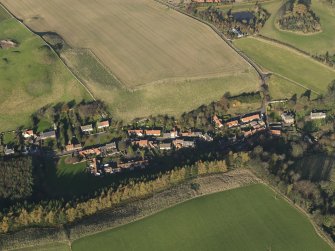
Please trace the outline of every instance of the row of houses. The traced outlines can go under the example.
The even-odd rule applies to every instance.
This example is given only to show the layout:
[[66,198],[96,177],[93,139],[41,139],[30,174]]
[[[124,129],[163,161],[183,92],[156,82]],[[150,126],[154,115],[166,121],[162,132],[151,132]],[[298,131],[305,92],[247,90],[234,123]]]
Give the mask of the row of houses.
[[187,138],[176,138],[175,140],[169,141],[150,140],[148,139],[136,139],[131,141],[131,144],[137,146],[141,148],[151,148],[151,149],[155,148],[163,151],[166,150],[176,149],[187,148],[194,148],[196,145],[196,141],[195,139]]
[[242,116],[232,118],[224,122],[215,115],[213,117],[213,121],[216,127],[219,128],[225,127],[230,128],[240,128],[244,136],[245,137],[249,137],[253,135],[258,132],[264,131],[266,128],[266,124],[263,116],[260,112],[256,112],[256,113],[247,114]]
[[149,164],[149,160],[130,160],[126,162],[122,162],[118,163],[115,162],[103,164],[101,161],[96,158],[91,158],[93,159],[88,160],[88,167],[91,173],[92,174],[96,176],[101,176],[105,174],[113,174],[122,172],[127,170],[132,171],[139,168],[143,169],[144,168]]

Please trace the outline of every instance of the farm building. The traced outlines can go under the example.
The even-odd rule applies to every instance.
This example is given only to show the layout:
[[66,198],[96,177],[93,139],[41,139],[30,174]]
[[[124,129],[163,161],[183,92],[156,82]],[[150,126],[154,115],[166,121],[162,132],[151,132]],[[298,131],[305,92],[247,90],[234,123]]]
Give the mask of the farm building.
[[171,143],[162,143],[159,145],[159,149],[162,150],[171,150]]
[[84,133],[89,133],[93,131],[93,127],[92,124],[87,125],[81,126],[81,131]]
[[135,135],[140,137],[144,136],[144,131],[142,130],[138,130],[134,129],[136,130],[128,130],[128,135],[131,136]]
[[287,124],[293,124],[294,122],[294,115],[291,113],[284,113],[280,115],[282,116],[281,117],[284,123]]
[[34,136],[34,134],[33,130],[25,130],[22,134],[24,138],[27,138],[25,139],[30,138]]
[[81,150],[82,148],[81,144],[69,144],[65,146],[65,150],[68,151],[72,151]]
[[221,121],[217,116],[218,115],[214,115],[213,117],[213,121],[218,128],[221,128],[223,125]]
[[260,114],[256,113],[258,114],[249,115],[245,116],[246,117],[241,118],[241,120],[243,123],[247,123],[252,121],[255,120],[260,120]]
[[322,112],[311,112],[310,114],[310,118],[311,120],[324,119],[326,118],[326,113]]

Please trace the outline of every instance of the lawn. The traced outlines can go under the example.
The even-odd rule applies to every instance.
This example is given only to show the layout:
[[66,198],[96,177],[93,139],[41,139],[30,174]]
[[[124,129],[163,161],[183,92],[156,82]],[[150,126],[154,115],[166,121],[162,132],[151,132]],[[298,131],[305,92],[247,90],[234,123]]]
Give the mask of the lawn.
[[54,198],[65,198],[69,199],[83,195],[91,194],[102,188],[112,184],[115,179],[113,175],[102,178],[96,177],[86,171],[86,162],[82,162],[77,164],[72,164],[67,162],[67,157],[63,157],[55,163],[53,161],[49,161],[44,175],[43,173],[43,190],[47,193],[49,197]]
[[312,225],[305,216],[264,185],[259,184],[223,192],[199,198],[183,203],[144,219],[115,229],[103,232],[74,241],[72,247],[73,251],[97,250],[101,251],[106,250],[147,250],[181,250],[185,251],[190,250],[194,251],[199,250],[258,250],[309,250],[313,251],[320,250],[332,250],[317,234]]
[[276,26],[276,20],[278,17],[278,11],[284,2],[280,1],[276,1],[271,4],[266,4],[266,9],[272,14],[271,16],[261,31],[261,34],[268,37],[273,38],[292,45],[307,52],[314,54],[319,54],[324,53],[327,51],[335,53],[335,34],[334,30],[335,24],[335,7],[332,7],[325,3],[325,1],[317,0],[312,0],[312,8],[319,17],[320,17],[321,21],[322,32],[314,34],[306,35],[296,34],[296,33],[280,30]]
[[296,82],[318,93],[325,93],[329,84],[335,77],[335,70],[318,62],[317,62],[310,58],[285,47],[276,45],[275,43],[267,42],[254,38],[250,37],[249,38],[245,38],[234,41],[234,44],[264,68],[272,72]]
[[86,92],[56,56],[43,41],[43,40],[29,31],[16,20],[2,14],[1,13],[5,11],[0,7],[0,16],[3,19],[0,22],[0,39],[11,39],[17,41],[19,46],[15,48],[7,49],[0,49],[0,86],[1,90],[0,109],[0,131],[15,129],[19,126],[24,125],[29,126],[30,118],[31,114],[45,105],[56,102],[69,101],[74,99],[78,101],[88,97]]

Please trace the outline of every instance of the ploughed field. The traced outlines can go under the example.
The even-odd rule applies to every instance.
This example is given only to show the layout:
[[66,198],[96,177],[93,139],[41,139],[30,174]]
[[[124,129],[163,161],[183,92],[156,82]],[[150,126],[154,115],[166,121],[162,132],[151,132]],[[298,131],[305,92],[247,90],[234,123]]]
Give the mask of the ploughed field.
[[332,250],[317,234],[312,225],[305,216],[264,185],[258,184],[206,196],[188,201],[139,221],[77,240],[72,245],[72,250],[97,250],[101,251],[106,250],[185,250],[280,250]]
[[36,31],[43,32],[52,31],[61,35],[70,47],[65,46],[60,55],[70,68],[84,83],[97,99],[103,100],[109,107],[115,118],[129,121],[135,118],[161,114],[167,114],[176,116],[218,99],[226,92],[236,95],[245,92],[257,91],[259,87],[259,81],[256,72],[221,39],[209,27],[151,0],[140,0],[136,1],[128,0],[72,0],[70,6],[66,0],[51,1],[35,0],[0,0],[11,11],[27,25]]
[[122,83],[131,88],[135,88],[140,85],[171,79],[175,80],[189,78],[217,77],[228,74],[239,74],[250,67],[214,33],[206,26],[151,0],[99,0],[95,1],[87,0],[73,0],[69,5],[67,0],[52,1],[36,0],[1,0],[17,17],[34,30],[39,32],[48,31],[54,31],[61,35],[69,45],[75,48],[90,48],[94,53],[113,73]]

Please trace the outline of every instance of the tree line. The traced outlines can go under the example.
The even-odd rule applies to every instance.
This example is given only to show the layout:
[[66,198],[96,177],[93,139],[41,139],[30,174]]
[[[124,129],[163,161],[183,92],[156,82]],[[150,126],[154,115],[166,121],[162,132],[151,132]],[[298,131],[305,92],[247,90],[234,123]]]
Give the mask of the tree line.
[[156,179],[150,180],[133,181],[115,188],[108,188],[104,189],[94,197],[84,201],[76,200],[65,202],[61,200],[43,201],[36,203],[23,203],[15,205],[10,208],[5,212],[0,215],[0,232],[4,233],[26,227],[33,226],[58,226],[76,221],[86,216],[92,215],[101,210],[113,207],[121,203],[131,199],[144,197],[156,192],[167,188],[191,178],[209,174],[227,172],[229,169],[244,166],[248,163],[249,158],[247,153],[230,153],[228,159],[208,162],[199,161],[192,165],[177,168],[160,175]]

